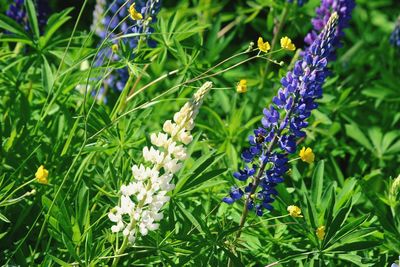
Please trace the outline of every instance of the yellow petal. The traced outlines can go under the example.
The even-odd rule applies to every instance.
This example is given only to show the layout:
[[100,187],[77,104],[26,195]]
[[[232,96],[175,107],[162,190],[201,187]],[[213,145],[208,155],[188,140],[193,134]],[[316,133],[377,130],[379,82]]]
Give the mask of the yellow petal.
[[268,41],[264,42],[263,41],[262,37],[259,37],[257,43],[259,50],[263,52],[268,52],[270,49],[270,45]]
[[302,212],[300,208],[294,205],[291,205],[287,207],[287,211],[289,212],[290,216],[297,218],[298,217],[304,217],[301,214]]
[[312,149],[308,147],[309,148],[303,147],[300,151],[299,155],[302,161],[306,162],[310,164],[314,162],[315,158],[315,154],[313,153]]
[[129,8],[129,12],[132,19],[134,20],[138,20],[143,19],[143,18],[142,14],[135,9],[135,3],[133,3]]
[[237,85],[236,89],[238,93],[243,93],[247,92],[247,81],[243,79],[242,80],[241,79]]
[[48,170],[45,169],[43,165],[41,165],[38,169],[36,173],[35,172],[35,176],[38,182],[42,184],[47,184],[48,182],[47,177],[48,179]]
[[281,37],[280,44],[281,42],[281,47],[286,50],[294,51],[296,48],[294,44],[292,43],[291,39],[286,36],[282,38]]

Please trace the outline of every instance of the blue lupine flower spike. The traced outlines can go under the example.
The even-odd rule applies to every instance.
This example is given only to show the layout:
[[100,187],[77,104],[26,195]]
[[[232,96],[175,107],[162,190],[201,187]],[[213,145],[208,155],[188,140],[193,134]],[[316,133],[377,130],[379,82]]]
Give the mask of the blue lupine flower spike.
[[391,34],[390,39],[390,43],[395,47],[400,48],[400,15],[397,20],[397,22],[393,31]]
[[230,205],[244,196],[246,201],[241,223],[242,227],[248,210],[255,210],[256,214],[260,216],[267,210],[271,210],[274,198],[277,194],[275,187],[284,181],[283,175],[288,171],[288,159],[287,154],[296,153],[296,138],[304,137],[306,133],[301,130],[308,125],[306,119],[311,116],[311,111],[317,107],[315,100],[322,97],[322,86],[328,74],[327,66],[328,58],[336,37],[339,17],[335,12],[331,17],[322,33],[316,39],[305,53],[304,58],[296,62],[293,71],[289,71],[281,81],[282,85],[269,108],[263,110],[264,116],[261,121],[262,126],[254,131],[254,135],[249,137],[250,147],[242,153],[243,161],[250,165],[232,175],[241,182],[251,178],[251,182],[245,187],[244,192],[237,187],[233,187],[229,196],[222,200]]
[[[138,46],[139,42],[147,43],[148,47],[155,47],[156,43],[150,38],[151,33],[154,31],[151,26],[156,20],[156,16],[160,9],[161,5],[161,0],[150,0],[146,1],[140,0],[118,0],[114,1],[108,0],[97,0],[93,16],[93,23],[91,27],[92,31],[103,40],[112,40],[113,46],[103,49],[96,58],[95,66],[100,66],[111,58],[112,61],[117,61],[120,59],[118,50],[120,46],[125,46],[126,51],[132,51]],[[112,71],[104,80],[104,86],[99,90],[106,92],[104,87],[109,88],[117,92],[121,92],[128,80],[129,76],[128,66],[126,66]],[[118,39],[115,37],[133,33],[138,35]],[[107,4],[111,4],[107,13]],[[131,53],[130,58],[135,57]]]
[[[25,0],[15,0],[14,3],[10,4],[9,8],[6,12],[6,15],[14,20],[19,24],[24,27],[25,30],[28,31],[30,30],[30,27],[27,14],[25,8],[24,4]],[[37,12],[39,29],[42,34],[45,27],[47,23],[47,18],[49,13],[49,4],[47,0],[37,0],[35,3]]]

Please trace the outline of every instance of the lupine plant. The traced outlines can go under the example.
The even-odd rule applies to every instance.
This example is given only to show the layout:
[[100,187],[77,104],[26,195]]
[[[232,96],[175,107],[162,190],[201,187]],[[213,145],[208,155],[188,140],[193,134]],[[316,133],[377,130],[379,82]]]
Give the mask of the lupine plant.
[[86,1],[1,0],[0,9],[0,265],[11,266],[398,266],[400,251],[400,116],[398,44],[399,35],[397,19],[400,12],[397,1],[337,0],[281,0],[229,1],[94,0]]
[[[306,52],[303,59],[296,62],[293,69],[281,81],[283,87],[278,90],[278,95],[273,98],[273,104],[263,110],[262,127],[255,129],[253,135],[249,136],[250,148],[245,150],[242,154],[243,161],[247,164],[244,169],[234,173],[234,177],[242,182],[252,178],[244,190],[235,187],[231,189],[230,197],[225,197],[222,201],[231,204],[245,196],[245,202],[240,224],[241,228],[244,224],[248,210],[255,210],[258,216],[262,216],[265,209],[272,210],[273,196],[278,195],[275,187],[284,181],[283,176],[289,169],[287,165],[288,159],[286,153],[292,154],[296,152],[296,139],[305,137],[305,132],[301,130],[308,125],[307,120],[311,114],[311,111],[317,107],[315,100],[322,97],[322,86],[327,76],[327,70],[328,58],[332,48],[338,22],[338,16],[335,12],[320,35]],[[278,146],[279,151],[274,147]]]

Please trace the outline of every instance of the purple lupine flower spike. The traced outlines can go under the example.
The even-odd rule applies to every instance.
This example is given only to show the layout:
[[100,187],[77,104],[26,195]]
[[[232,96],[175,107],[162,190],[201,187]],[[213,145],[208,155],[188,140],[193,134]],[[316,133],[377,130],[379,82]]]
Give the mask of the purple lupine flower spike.
[[[339,18],[336,37],[333,43],[333,47],[337,47],[340,45],[340,41],[344,34],[343,30],[347,27],[351,18],[352,11],[355,6],[354,0],[322,0],[320,6],[316,10],[316,17],[312,19],[313,30],[309,32],[306,36],[304,40],[306,44],[311,45],[317,37],[318,35],[327,23],[332,13],[336,12],[338,14]],[[334,59],[335,56],[333,52],[329,59]]]
[[[25,0],[15,0],[14,3],[10,4],[9,8],[6,12],[6,15],[11,18],[15,20],[18,24],[22,25],[26,31],[30,31],[30,27],[27,14],[24,5]],[[35,2],[37,11],[39,29],[42,34],[45,27],[47,23],[47,18],[49,13],[49,4],[47,0],[39,0]]]
[[257,215],[261,216],[265,209],[269,210],[273,208],[271,204],[277,194],[275,187],[284,181],[283,176],[288,170],[288,155],[296,152],[296,138],[306,136],[302,129],[308,125],[307,120],[310,116],[313,109],[317,108],[315,100],[322,97],[322,86],[328,74],[327,63],[338,33],[337,29],[339,17],[335,11],[330,18],[321,34],[314,40],[309,49],[305,51],[303,59],[296,62],[293,72],[289,71],[281,81],[282,85],[269,108],[263,109],[264,116],[261,122],[263,127],[256,129],[253,135],[249,137],[250,147],[242,153],[243,160],[250,165],[234,173],[234,177],[242,182],[251,177],[251,182],[245,187],[244,192],[239,188],[233,187],[229,196],[222,200],[230,205],[245,196],[246,206],[250,210],[254,209]]
[[[95,34],[103,40],[110,40],[115,44],[125,46],[127,51],[131,51],[136,48],[140,40],[145,41],[149,47],[155,47],[155,42],[149,37],[154,30],[150,27],[156,20],[156,16],[160,9],[161,5],[161,0],[149,0],[145,1],[141,0],[116,0],[115,2],[110,0],[97,0],[93,16],[93,23],[91,27]],[[128,67],[126,66],[112,71],[104,80],[104,86],[118,92],[122,91],[129,77]],[[111,48],[107,47],[100,52],[96,59],[95,65],[100,66],[110,58],[113,62],[119,60],[118,52],[113,53]],[[136,20],[132,20],[129,16],[129,7],[135,3],[135,9],[142,15],[142,19]],[[124,38],[117,40],[116,37],[123,35],[135,33],[139,35]],[[107,91],[102,87],[103,92]],[[108,7],[107,4],[113,4]],[[108,12],[105,11],[109,8]]]
[[393,31],[391,34],[390,39],[390,43],[395,47],[400,48],[400,15],[399,18],[398,17],[397,22]]

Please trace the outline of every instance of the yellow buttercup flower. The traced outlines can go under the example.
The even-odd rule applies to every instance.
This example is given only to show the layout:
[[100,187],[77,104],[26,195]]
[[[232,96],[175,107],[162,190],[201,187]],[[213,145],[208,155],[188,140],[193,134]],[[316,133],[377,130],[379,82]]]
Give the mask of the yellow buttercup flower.
[[135,3],[134,3],[129,7],[129,11],[130,15],[133,20],[139,20],[143,19],[143,18],[142,14],[135,9]]
[[36,173],[35,172],[35,176],[38,182],[42,184],[47,184],[48,182],[48,170],[45,169],[43,165],[41,165],[38,169]]
[[239,81],[236,87],[237,92],[239,93],[243,93],[247,92],[247,80],[243,79]]
[[298,207],[294,205],[291,205],[287,207],[287,211],[289,212],[290,216],[297,218],[298,217],[304,217],[301,214],[301,209]]
[[294,44],[292,43],[291,39],[286,36],[282,38],[281,37],[280,44],[281,42],[281,47],[286,50],[294,51],[296,48]]
[[325,226],[321,226],[316,229],[316,234],[319,240],[323,240],[325,235]]
[[303,147],[300,151],[299,155],[302,161],[306,162],[310,164],[314,162],[315,158],[315,156],[311,148],[307,147],[308,148]]
[[260,51],[264,52],[268,52],[271,48],[269,43],[268,41],[264,42],[263,43],[263,39],[264,38],[260,37],[259,36],[257,44]]

